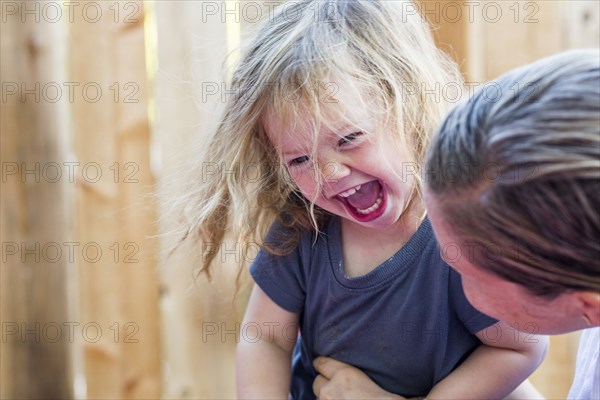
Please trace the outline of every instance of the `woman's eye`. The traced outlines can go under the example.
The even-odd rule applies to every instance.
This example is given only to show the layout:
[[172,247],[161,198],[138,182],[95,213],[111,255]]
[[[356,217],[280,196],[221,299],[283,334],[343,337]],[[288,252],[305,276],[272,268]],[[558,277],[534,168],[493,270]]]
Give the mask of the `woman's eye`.
[[338,146],[342,146],[350,143],[356,140],[356,139],[364,134],[363,132],[355,132],[345,136],[338,141]]
[[292,167],[296,166],[300,166],[310,160],[308,156],[302,156],[293,159],[288,162],[288,166]]

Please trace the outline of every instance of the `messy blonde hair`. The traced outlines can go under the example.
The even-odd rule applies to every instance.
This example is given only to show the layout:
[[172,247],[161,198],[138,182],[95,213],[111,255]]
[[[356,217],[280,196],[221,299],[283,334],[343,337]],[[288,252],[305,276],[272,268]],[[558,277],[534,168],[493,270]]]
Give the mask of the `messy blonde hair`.
[[473,249],[471,263],[509,281],[522,285],[535,295],[553,298],[568,290],[600,290],[600,53],[596,50],[577,50],[550,57],[510,72],[494,81],[495,91],[480,90],[472,99],[453,110],[446,119],[432,142],[426,165],[427,175],[427,193],[432,195],[441,206],[440,212],[458,238],[469,243]]
[[[183,199],[186,237],[217,244],[222,243],[227,230],[232,229],[238,241],[256,243],[263,247],[266,230],[278,216],[285,225],[297,230],[318,228],[327,215],[299,193],[266,134],[264,120],[267,113],[277,116],[283,124],[291,124],[309,115],[315,119],[314,136],[320,123],[327,124],[323,104],[327,102],[331,79],[355,84],[374,101],[363,101],[364,106],[386,120],[399,140],[410,144],[416,162],[421,162],[433,131],[447,110],[447,101],[430,93],[448,84],[461,84],[461,79],[454,64],[434,44],[427,24],[410,1],[313,1],[304,0],[286,3],[275,10],[252,40],[243,50],[240,62],[232,77],[231,87],[235,94],[226,105],[225,112],[203,156],[203,162],[219,166],[219,173],[202,176],[200,168],[193,178],[194,184]],[[210,274],[210,265],[217,252],[217,247],[204,246],[204,269]],[[297,245],[298,235],[292,235],[283,251],[289,251]]]

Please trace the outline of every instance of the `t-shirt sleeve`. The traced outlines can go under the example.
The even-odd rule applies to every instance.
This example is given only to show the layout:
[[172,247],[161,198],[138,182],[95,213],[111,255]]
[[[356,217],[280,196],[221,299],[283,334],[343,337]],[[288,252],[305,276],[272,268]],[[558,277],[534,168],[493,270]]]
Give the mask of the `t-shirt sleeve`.
[[[268,295],[271,300],[284,309],[291,312],[298,313],[302,311],[304,306],[306,276],[307,272],[301,256],[301,242],[291,253],[285,255],[275,255],[263,248],[260,249],[256,257],[250,266],[250,273],[257,285]],[[290,231],[276,222],[270,229],[266,239],[266,243],[276,248],[281,245],[282,238],[288,237]]]
[[454,303],[454,308],[460,320],[471,333],[474,334],[498,322],[498,320],[492,318],[473,307],[466,297],[462,285],[462,281],[459,273],[449,267],[450,273],[450,288],[451,298]]

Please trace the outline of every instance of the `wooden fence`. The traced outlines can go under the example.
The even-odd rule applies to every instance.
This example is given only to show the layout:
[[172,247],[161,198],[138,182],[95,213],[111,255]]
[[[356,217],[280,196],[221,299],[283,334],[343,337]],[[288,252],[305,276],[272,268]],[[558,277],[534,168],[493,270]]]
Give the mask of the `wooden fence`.
[[[69,398],[110,399],[198,399],[234,398],[234,352],[249,286],[233,297],[238,267],[234,255],[224,257],[211,285],[202,277],[194,278],[199,258],[165,255],[178,238],[176,219],[170,218],[170,205],[182,189],[179,173],[215,125],[230,65],[235,61],[235,49],[274,2],[234,1],[0,1],[0,5],[2,98],[0,116],[2,182],[0,195],[2,263],[0,270],[0,312],[2,339],[0,343],[0,398],[5,399]],[[599,7],[596,1],[430,1],[416,3],[435,28],[436,41],[459,62],[468,82],[475,86],[513,67],[573,47],[599,47]],[[553,337],[550,354],[533,379],[549,398],[565,398],[572,374],[578,334]]]

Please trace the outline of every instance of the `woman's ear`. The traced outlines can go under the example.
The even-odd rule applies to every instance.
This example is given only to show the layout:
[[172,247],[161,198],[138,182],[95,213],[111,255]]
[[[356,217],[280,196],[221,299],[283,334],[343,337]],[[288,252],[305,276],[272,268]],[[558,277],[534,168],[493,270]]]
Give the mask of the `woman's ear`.
[[589,326],[600,326],[600,292],[586,291],[574,292],[574,295],[578,305],[578,309],[581,314],[581,316],[584,320]]

